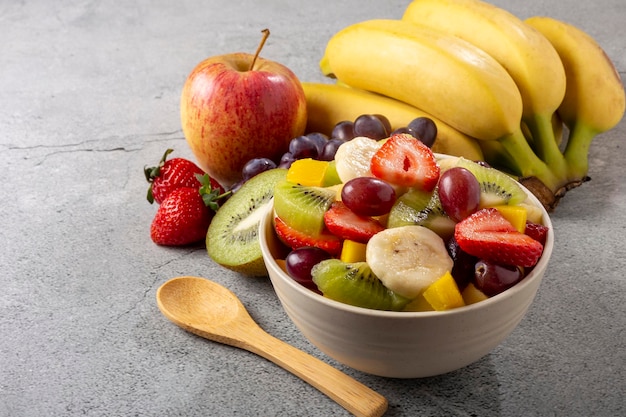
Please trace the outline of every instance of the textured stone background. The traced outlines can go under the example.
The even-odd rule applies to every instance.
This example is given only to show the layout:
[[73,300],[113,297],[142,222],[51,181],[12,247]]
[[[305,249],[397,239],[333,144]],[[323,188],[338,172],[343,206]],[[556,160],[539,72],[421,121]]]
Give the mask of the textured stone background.
[[[180,90],[189,71],[206,56],[238,51],[254,51],[264,26],[273,31],[262,55],[288,65],[303,81],[323,80],[317,65],[329,36],[351,22],[380,17],[399,18],[408,1],[343,0],[331,2],[226,0],[192,1],[59,1],[35,0],[0,4],[0,193],[0,416],[301,416],[346,415],[345,411],[323,395],[278,367],[249,353],[200,339],[179,329],[159,314],[154,297],[159,284],[176,275],[202,275],[223,283],[239,295],[257,321],[270,333],[332,364],[385,395],[390,403],[389,416],[624,416],[626,294],[624,235],[626,231],[626,201],[623,174],[626,122],[598,138],[591,148],[591,182],[569,194],[553,215],[557,244],[546,278],[529,313],[512,335],[488,356],[463,370],[424,380],[393,380],[366,375],[346,368],[323,356],[300,335],[281,309],[268,280],[246,278],[215,266],[201,246],[182,249],[161,248],[151,243],[148,230],[155,208],[146,203],[143,165],[156,163],[166,147],[174,147],[176,156],[191,156],[180,129],[178,106]],[[597,38],[624,76],[626,71],[626,3],[622,0],[577,1],[501,0],[493,2],[520,16],[549,15],[576,24]]]

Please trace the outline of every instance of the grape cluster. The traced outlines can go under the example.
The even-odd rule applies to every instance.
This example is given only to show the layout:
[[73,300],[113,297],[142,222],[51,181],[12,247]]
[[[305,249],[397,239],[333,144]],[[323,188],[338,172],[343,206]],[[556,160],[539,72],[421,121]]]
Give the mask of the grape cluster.
[[410,134],[431,148],[434,143],[437,135],[437,127],[433,120],[427,117],[419,117],[409,122],[407,126],[393,130],[387,117],[380,114],[364,114],[359,116],[353,121],[342,121],[337,123],[332,130],[330,136],[318,132],[314,132],[293,138],[289,144],[288,151],[284,153],[279,161],[273,161],[268,158],[254,158],[247,162],[242,169],[242,180],[233,186],[231,191],[235,191],[244,183],[257,174],[273,168],[289,168],[294,161],[299,159],[308,158],[325,161],[332,161],[340,145],[356,137],[366,137],[377,140],[384,139],[394,134],[401,133]]

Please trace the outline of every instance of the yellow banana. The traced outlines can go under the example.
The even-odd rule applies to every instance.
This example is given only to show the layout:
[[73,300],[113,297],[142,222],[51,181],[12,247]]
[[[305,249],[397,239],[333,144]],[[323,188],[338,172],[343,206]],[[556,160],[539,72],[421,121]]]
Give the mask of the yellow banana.
[[508,71],[519,89],[523,105],[523,121],[528,128],[532,137],[531,143],[539,157],[556,170],[564,169],[565,162],[554,136],[552,125],[552,116],[564,98],[566,83],[565,72],[558,54],[547,39],[516,16],[503,9],[480,0],[413,0],[403,14],[403,20],[450,35],[457,36],[469,42],[488,53]]
[[548,17],[533,17],[524,21],[530,26],[534,27],[550,41],[560,56],[564,66],[567,78],[567,85],[564,99],[558,110],[558,114],[570,131],[565,151],[565,156],[569,167],[570,181],[584,181],[588,170],[588,153],[591,142],[595,136],[616,126],[623,117],[626,106],[626,97],[623,84],[617,71],[609,58],[598,43],[589,35],[573,25]]
[[329,135],[336,124],[341,121],[348,120],[353,121],[361,114],[381,114],[387,117],[391,123],[392,129],[407,126],[410,121],[418,117],[429,117],[436,123],[438,134],[433,148],[435,152],[464,157],[471,160],[483,160],[483,154],[476,140],[460,132],[433,116],[415,107],[391,98],[359,89],[333,84],[326,84],[310,82],[303,82],[302,85],[306,96],[308,113],[307,132],[315,131]]
[[381,19],[365,21],[349,26],[335,34],[329,41],[320,65],[323,73],[351,86],[388,96],[420,108],[469,136],[482,140],[495,140],[519,131],[522,111],[522,100],[518,88],[506,70],[490,56],[478,48],[456,37],[443,35],[434,31],[420,28],[406,21]]

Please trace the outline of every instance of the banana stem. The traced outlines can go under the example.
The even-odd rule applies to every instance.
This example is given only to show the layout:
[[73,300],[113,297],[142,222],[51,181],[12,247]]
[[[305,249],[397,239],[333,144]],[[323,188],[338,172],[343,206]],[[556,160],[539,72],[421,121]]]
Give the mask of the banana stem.
[[582,123],[576,123],[571,128],[564,153],[568,168],[568,178],[573,181],[585,179],[588,172],[588,155],[591,143],[598,133],[587,125]]
[[565,158],[559,147],[558,142],[553,131],[552,115],[536,114],[525,120],[528,127],[531,132],[532,138],[532,144],[536,154],[550,169],[553,173],[562,173],[564,176],[567,172],[567,166]]
[[498,140],[507,155],[508,159],[515,164],[509,168],[516,170],[515,174],[523,178],[528,177],[535,177],[543,183],[547,187],[554,192],[562,185],[563,179],[558,178],[546,163],[535,154],[520,129],[513,133]]

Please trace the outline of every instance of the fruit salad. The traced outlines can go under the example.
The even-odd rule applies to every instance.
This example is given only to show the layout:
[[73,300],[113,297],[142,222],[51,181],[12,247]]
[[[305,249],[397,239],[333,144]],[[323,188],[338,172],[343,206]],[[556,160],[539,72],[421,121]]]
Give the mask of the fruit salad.
[[482,301],[506,290],[524,279],[541,257],[548,230],[542,223],[542,210],[529,200],[525,191],[509,176],[483,163],[435,154],[430,147],[412,135],[399,131],[383,139],[360,136],[342,142],[331,161],[304,157],[291,162],[285,178],[274,186],[274,231],[287,248],[285,259],[277,260],[289,276],[302,285],[331,299],[359,307],[396,311],[436,311],[447,310]]

